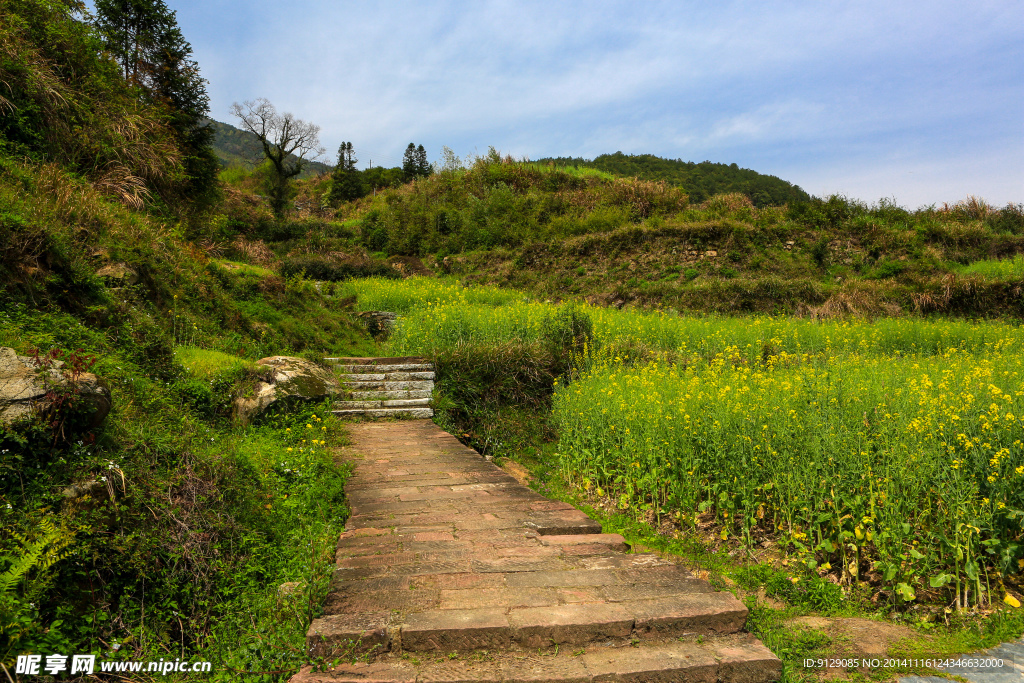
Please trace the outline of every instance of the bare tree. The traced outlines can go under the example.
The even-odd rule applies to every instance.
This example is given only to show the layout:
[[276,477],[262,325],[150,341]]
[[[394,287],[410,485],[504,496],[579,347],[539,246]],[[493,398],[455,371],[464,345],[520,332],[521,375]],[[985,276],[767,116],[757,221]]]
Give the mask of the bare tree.
[[325,151],[319,140],[320,126],[293,117],[290,113],[279,114],[271,103],[266,98],[259,98],[254,101],[232,104],[231,113],[240,119],[245,129],[258,137],[263,147],[264,155],[271,163],[272,174],[270,186],[271,206],[277,216],[281,217],[287,204],[290,179],[300,174],[306,163],[322,155]]

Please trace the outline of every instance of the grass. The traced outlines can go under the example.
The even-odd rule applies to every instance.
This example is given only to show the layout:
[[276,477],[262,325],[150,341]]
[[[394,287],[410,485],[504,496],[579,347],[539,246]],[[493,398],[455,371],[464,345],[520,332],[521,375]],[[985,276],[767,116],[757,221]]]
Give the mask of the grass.
[[266,278],[277,275],[274,271],[268,268],[257,265],[223,259],[218,259],[213,262],[224,269],[246,275],[252,275]]
[[177,346],[174,351],[175,359],[196,376],[208,379],[222,373],[236,371],[240,369],[255,369],[255,363],[251,360],[218,351],[186,346]]
[[460,304],[486,306],[499,306],[527,299],[524,294],[511,289],[494,287],[465,287],[453,278],[412,277],[402,280],[395,280],[383,278],[362,278],[350,280],[337,288],[338,296],[353,296],[357,298],[356,309],[362,311],[387,311],[406,314],[414,313],[423,308]]
[[960,266],[956,268],[957,274],[964,276],[976,275],[988,278],[994,278],[1015,279],[1024,278],[1024,255],[1018,254],[1011,258],[996,260],[983,260]]

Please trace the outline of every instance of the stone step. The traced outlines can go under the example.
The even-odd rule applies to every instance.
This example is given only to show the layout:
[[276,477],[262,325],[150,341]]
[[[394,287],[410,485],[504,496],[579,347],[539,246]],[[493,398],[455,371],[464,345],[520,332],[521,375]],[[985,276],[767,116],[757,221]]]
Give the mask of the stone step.
[[432,364],[428,363],[397,363],[390,364],[334,365],[335,369],[341,373],[352,374],[385,372],[410,372],[431,371],[434,369]]
[[429,396],[424,398],[395,398],[384,400],[336,400],[333,405],[337,410],[354,409],[381,408],[411,408],[415,405],[430,405],[430,400]]
[[430,371],[414,372],[396,372],[389,371],[385,372],[352,374],[342,374],[338,378],[345,383],[367,381],[398,381],[421,380],[431,380],[435,379],[434,372]]
[[411,390],[421,390],[432,391],[434,383],[430,380],[416,381],[394,381],[381,380],[377,381],[354,381],[344,383],[347,389],[355,391],[378,390],[388,391]]
[[[400,621],[401,607],[387,611],[334,614],[314,620],[307,634],[307,646],[321,656],[331,657],[340,654],[345,644],[358,641],[382,650],[399,650],[417,652],[433,651],[446,652],[519,647],[533,650],[585,646],[591,643],[612,641],[625,644],[633,640],[675,638],[687,635],[715,636],[737,633],[743,628],[748,609],[729,592],[704,592],[650,599],[508,608],[492,607],[440,609],[432,608],[409,612]],[[477,599],[484,602],[492,597],[482,591],[470,591],[478,594]]]
[[380,418],[401,416],[419,419],[428,419],[433,417],[433,411],[430,407],[425,408],[419,407],[397,407],[393,408],[361,409],[341,409],[331,410],[332,413],[341,417],[350,416],[363,416],[376,418]]
[[609,683],[615,681],[662,683],[692,682],[709,683],[770,683],[781,679],[782,662],[763,645],[750,636],[738,635],[711,639],[701,643],[692,638],[684,641],[641,642],[632,647],[593,645],[579,649],[565,648],[555,653],[489,650],[486,657],[459,656],[425,659],[388,655],[371,662],[345,663],[323,672],[314,672],[309,666],[292,678],[291,683],[349,683],[373,681],[379,683],[411,683],[421,681],[439,681],[469,683]]
[[374,391],[353,391],[349,392],[353,400],[394,400],[415,399],[430,398],[432,394],[432,390],[410,390]]
[[534,530],[540,535],[556,535],[560,536],[586,534],[602,534],[602,528],[600,523],[591,519],[584,513],[577,509],[535,513],[531,518],[524,522],[524,526]]
[[420,364],[427,363],[426,358],[419,356],[404,356],[400,357],[327,357],[323,360],[345,365],[383,365],[406,364]]

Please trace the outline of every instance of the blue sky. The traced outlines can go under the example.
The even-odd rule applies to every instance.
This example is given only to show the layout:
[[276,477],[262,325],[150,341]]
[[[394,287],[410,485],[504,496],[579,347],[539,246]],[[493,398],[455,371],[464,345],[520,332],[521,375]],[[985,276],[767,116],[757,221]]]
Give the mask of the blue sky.
[[427,2],[168,0],[209,82],[213,118],[232,123],[231,103],[265,96],[281,110],[321,125],[321,139],[332,158],[341,140],[352,140],[361,165],[398,165],[409,141],[424,145],[433,161],[444,144],[462,156],[494,148],[517,157],[592,156],[613,151],[737,164],[789,180],[818,196],[838,193],[871,202],[888,197],[909,208],[979,196],[996,205],[1024,201],[1024,8],[1019,1],[699,2]]

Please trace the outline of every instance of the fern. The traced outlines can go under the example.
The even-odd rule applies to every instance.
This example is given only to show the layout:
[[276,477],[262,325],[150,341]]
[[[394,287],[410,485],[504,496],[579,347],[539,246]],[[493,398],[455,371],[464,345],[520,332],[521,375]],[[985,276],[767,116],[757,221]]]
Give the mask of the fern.
[[14,532],[10,534],[21,547],[15,554],[13,560],[9,555],[0,558],[12,564],[0,576],[0,595],[6,594],[14,589],[28,573],[34,570],[41,573],[68,556],[66,549],[74,539],[74,534],[63,527],[58,527],[49,518],[43,518],[39,524],[41,532],[35,540]]

